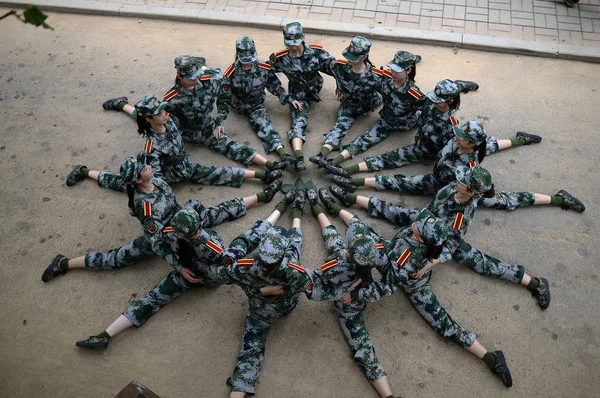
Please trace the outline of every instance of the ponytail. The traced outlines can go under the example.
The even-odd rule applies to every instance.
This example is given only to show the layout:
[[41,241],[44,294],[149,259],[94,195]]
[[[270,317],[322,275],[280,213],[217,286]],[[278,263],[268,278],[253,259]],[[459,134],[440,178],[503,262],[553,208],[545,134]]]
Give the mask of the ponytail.
[[177,244],[178,249],[177,253],[180,264],[185,268],[193,270],[195,269],[193,260],[195,255],[195,252],[191,245],[187,241],[183,239],[178,239]]
[[454,111],[459,109],[460,107],[461,101],[460,92],[453,100],[453,101],[450,105],[450,110],[452,110]]
[[146,120],[146,117],[144,117],[138,114],[136,118],[136,120],[138,128],[138,134],[143,136],[144,137],[146,136],[151,129],[150,123]]
[[130,209],[130,215],[135,217],[134,204],[134,197],[135,189],[133,184],[126,184],[127,193],[128,197],[128,206]]
[[415,81],[416,73],[416,64],[413,64],[411,68],[411,70],[408,75],[408,78],[412,80],[413,82]]
[[486,155],[487,147],[487,141],[484,141],[477,146],[478,158],[478,163],[481,163],[484,159]]
[[484,192],[482,196],[485,198],[491,198],[495,196],[495,188],[493,183],[491,189],[485,192]]
[[444,247],[443,245],[427,245],[427,250],[425,256],[429,261],[432,261],[440,257]]

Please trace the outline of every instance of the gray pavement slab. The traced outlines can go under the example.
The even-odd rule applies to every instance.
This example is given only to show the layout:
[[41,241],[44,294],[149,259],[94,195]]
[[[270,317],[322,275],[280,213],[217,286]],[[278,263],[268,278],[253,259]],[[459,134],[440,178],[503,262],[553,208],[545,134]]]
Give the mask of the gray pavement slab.
[[[301,21],[308,32],[344,35],[362,34],[374,38],[389,40],[400,40],[411,43],[448,44],[463,48],[533,55],[555,58],[574,59],[591,62],[600,62],[600,5],[596,4],[599,0],[582,0],[578,7],[569,9],[560,1],[534,1],[536,7],[532,9],[531,0],[489,2],[485,0],[474,0],[466,2],[462,0],[437,0],[432,2],[389,0],[380,0],[337,2],[332,0],[324,4],[322,0],[256,1],[234,0],[119,0],[106,1],[97,0],[31,0],[28,4],[37,5],[48,11],[68,12],[175,20],[191,22],[249,26],[262,28],[279,29],[289,21]],[[15,6],[20,4],[10,1],[0,0],[0,5]]]
[[[139,222],[129,215],[125,195],[102,189],[89,180],[69,189],[63,179],[76,163],[98,169],[117,170],[122,158],[140,151],[144,142],[128,115],[101,110],[103,100],[127,94],[132,102],[149,92],[160,95],[170,88],[174,78],[173,57],[182,54],[203,55],[211,66],[226,68],[233,60],[235,39],[242,34],[253,36],[261,59],[284,47],[279,31],[170,21],[63,14],[51,15],[52,31],[34,28],[11,18],[1,22],[0,101],[4,113],[0,133],[0,212],[4,225],[0,234],[0,353],[0,397],[111,397],[131,380],[137,380],[162,397],[226,397],[225,381],[233,369],[243,329],[246,300],[238,287],[226,286],[192,292],[164,308],[140,329],[130,329],[114,338],[106,352],[89,352],[76,348],[74,342],[100,332],[126,308],[129,299],[144,294],[171,270],[162,260],[155,259],[114,272],[73,271],[44,285],[40,279],[42,271],[58,252],[72,257],[121,245],[140,234]],[[547,312],[540,311],[528,291],[516,285],[485,278],[451,263],[435,269],[431,286],[455,320],[476,333],[486,348],[504,350],[515,383],[507,390],[477,359],[435,334],[400,293],[369,307],[365,314],[367,327],[396,394],[407,397],[592,397],[600,389],[600,315],[598,310],[600,241],[597,234],[600,217],[597,127],[600,79],[596,65],[574,61],[485,52],[401,43],[402,47],[421,55],[416,82],[425,93],[443,78],[475,80],[482,89],[464,96],[458,118],[482,120],[490,135],[510,139],[519,129],[543,136],[542,144],[511,149],[484,159],[498,189],[552,194],[563,188],[580,198],[588,208],[582,215],[546,206],[507,212],[480,209],[467,236],[470,244],[507,261],[525,265],[529,273],[550,279],[553,301]],[[353,361],[330,303],[313,303],[303,298],[295,311],[271,330],[257,397],[372,397],[376,394]],[[332,78],[325,77],[322,103],[311,106],[306,155],[317,153],[322,136],[333,124],[337,108]],[[180,184],[175,188],[179,202],[198,197],[206,205],[257,192],[263,185],[249,182],[239,189]],[[317,222],[309,214],[302,219],[306,238],[302,258],[304,266],[317,268],[325,258]],[[215,228],[227,242],[272,211],[274,203],[251,209],[245,218]],[[224,127],[230,135],[260,149],[260,144],[241,115],[231,114]],[[308,34],[307,39],[340,56],[350,37]],[[289,110],[270,95],[266,104],[277,128],[284,136],[289,124]],[[400,43],[374,39],[371,58],[377,66],[386,63]],[[186,146],[193,159],[208,164],[229,165],[233,162],[202,147]],[[372,155],[413,142],[414,131],[395,135],[365,154]],[[409,207],[423,207],[428,199],[385,192],[365,191]],[[364,132],[378,118],[376,112],[358,120],[345,142]],[[326,175],[311,165],[303,176],[322,186],[330,184]],[[386,237],[394,233],[392,226],[355,211]],[[410,166],[398,171],[407,174],[428,173],[432,164]],[[291,216],[285,213],[278,224],[289,225]],[[286,181],[292,181],[296,174],[286,171]],[[339,218],[334,224],[343,231]]]

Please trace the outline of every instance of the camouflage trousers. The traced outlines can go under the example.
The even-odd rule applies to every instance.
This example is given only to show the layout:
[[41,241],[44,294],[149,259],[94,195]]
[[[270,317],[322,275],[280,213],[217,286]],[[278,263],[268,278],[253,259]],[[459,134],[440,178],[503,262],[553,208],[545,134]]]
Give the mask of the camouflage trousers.
[[341,299],[348,291],[352,290],[352,284],[362,276],[357,275],[357,270],[355,265],[346,259],[340,257],[340,253],[345,253],[347,248],[345,237],[341,236],[334,225],[330,225],[322,230],[322,235],[328,257],[328,261],[334,260],[338,260],[336,265],[325,270],[318,268],[313,270],[307,268],[306,273],[312,281],[313,287],[310,299],[314,301],[328,301]]
[[290,142],[296,138],[300,138],[304,143],[306,140],[306,132],[308,121],[309,102],[305,100],[301,100],[297,99],[297,101],[302,105],[302,110],[298,110],[290,103],[291,121],[291,126],[288,132],[288,137]]
[[[252,228],[236,237],[225,250],[226,255],[236,260],[244,256],[258,246],[262,238],[266,232],[272,225],[269,221],[263,220],[258,220]],[[244,207],[244,215],[245,213],[245,205]]]
[[182,295],[187,291],[191,289],[216,285],[216,283],[208,278],[199,274],[195,276],[201,280],[196,283],[188,282],[178,271],[172,271],[152,289],[143,296],[135,300],[131,300],[129,306],[122,314],[137,327],[141,327],[146,321],[160,310],[165,305],[171,302]]
[[246,109],[242,112],[249,120],[251,127],[259,139],[260,139],[266,153],[269,153],[273,151],[278,147],[283,145],[280,135],[276,130],[265,106],[261,105],[252,109]]
[[[244,168],[228,167],[206,166],[193,162],[188,154],[185,159],[179,164],[169,167],[164,167],[163,170],[153,170],[157,175],[161,175],[167,183],[188,182],[206,185],[223,185],[235,187],[241,187],[243,180]],[[122,180],[120,174],[112,172],[101,171],[98,176],[98,184],[99,186],[122,192],[126,191],[125,185]]]
[[381,117],[366,133],[354,139],[351,143],[343,148],[348,151],[353,158],[357,154],[366,151],[387,138],[396,131],[405,131],[415,126],[413,125],[405,125],[399,126],[391,124]]
[[105,270],[118,269],[135,264],[144,259],[154,255],[150,241],[145,236],[141,236],[121,247],[111,249],[103,252],[90,252],[85,257],[85,267],[90,270]]
[[368,107],[361,106],[359,107],[348,106],[342,104],[338,110],[337,119],[332,129],[327,133],[323,135],[325,142],[323,143],[332,146],[334,150],[339,150],[341,147],[341,142],[348,132],[358,117],[366,113],[371,112],[382,102],[381,101]]
[[334,304],[338,313],[338,320],[343,333],[347,340],[353,354],[354,361],[359,365],[370,382],[373,383],[387,375],[379,361],[365,325],[362,314],[367,304],[350,303],[344,304],[339,301],[335,301]]
[[443,185],[439,183],[433,174],[429,174],[412,176],[405,176],[401,174],[389,176],[375,175],[376,189],[379,190],[391,190],[408,193],[423,195],[433,195]]
[[[421,162],[427,159],[435,159],[440,149],[438,150],[429,149],[424,145],[413,144],[373,157],[365,157],[364,160],[368,168],[368,171],[373,172],[385,169],[392,169],[401,167],[411,163]],[[496,137],[487,137],[486,153],[490,154],[498,151],[498,145]]]
[[101,187],[108,188],[117,191],[122,192],[126,192],[126,188],[120,175],[121,174],[107,171],[100,171],[98,177],[97,184]]
[[219,139],[215,138],[213,134],[214,125],[210,124],[212,126],[200,131],[186,130],[182,130],[182,136],[183,140],[197,144],[201,144],[227,157],[232,160],[240,162],[249,165],[251,161],[256,155],[257,151],[246,145],[242,144],[222,133]]
[[411,301],[419,313],[430,325],[436,333],[445,338],[453,341],[463,348],[468,348],[475,342],[476,335],[465,329],[450,316],[439,302],[436,296],[431,289],[429,283],[414,289],[402,286]]
[[514,210],[523,207],[529,207],[534,205],[535,199],[534,193],[530,192],[516,192],[496,191],[495,196],[491,198],[487,198],[481,197],[478,202],[478,205],[482,205],[489,208],[504,210]]
[[397,205],[388,204],[387,202],[376,197],[372,197],[369,199],[367,212],[371,216],[387,220],[393,224],[400,227],[410,225],[417,217],[420,211],[405,208]]
[[243,181],[244,169],[235,167],[227,167],[207,166],[196,163],[192,161],[190,156],[186,155],[185,159],[180,163],[171,167],[165,167],[162,171],[164,178],[169,184],[179,182],[188,182],[207,185],[223,185],[235,187],[240,187]]
[[480,274],[486,276],[507,280],[514,283],[521,283],[525,272],[524,267],[520,265],[509,264],[486,254],[474,248],[466,241],[462,240],[457,248],[451,256],[455,261]]
[[[227,379],[227,383],[231,388],[232,391],[244,392],[250,395],[254,395],[263,363],[267,337],[271,327],[276,321],[290,313],[295,307],[297,303],[299,295],[295,294],[295,300],[287,301],[280,311],[266,310],[252,304],[255,300],[249,300],[250,307],[246,316],[246,322],[242,340],[242,345],[233,374]],[[271,299],[271,300],[283,301],[280,299]]]

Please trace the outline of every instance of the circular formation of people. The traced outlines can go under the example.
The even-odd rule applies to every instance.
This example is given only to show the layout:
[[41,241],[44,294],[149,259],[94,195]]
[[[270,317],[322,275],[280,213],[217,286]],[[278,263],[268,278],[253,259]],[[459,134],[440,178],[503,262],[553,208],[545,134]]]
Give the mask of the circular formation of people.
[[[376,68],[369,60],[371,41],[359,35],[353,38],[338,60],[318,45],[305,43],[301,24],[293,21],[282,28],[286,49],[271,54],[267,62],[259,61],[253,39],[241,36],[236,42],[236,62],[224,70],[207,67],[205,58],[185,55],[175,57],[176,82],[162,99],[148,94],[133,106],[125,96],[105,101],[103,109],[126,112],[137,121],[138,133],[146,139],[141,153],[123,160],[119,173],[94,170],[79,164],[66,176],[67,187],[87,178],[96,179],[99,186],[128,193],[130,213],[140,221],[144,234],[123,246],[74,258],[58,254],[41,275],[44,283],[73,269],[114,270],[129,266],[151,256],[160,256],[174,269],[148,293],[130,302],[129,307],[101,333],[75,343],[83,349],[107,349],[111,339],[130,326],[140,327],[162,307],[191,289],[228,283],[240,286],[249,300],[240,354],[228,383],[231,398],[255,394],[270,326],[294,310],[302,293],[310,300],[333,302],[354,359],[380,397],[393,397],[391,386],[370,339],[361,314],[368,305],[401,289],[433,330],[479,358],[506,387],[512,387],[512,378],[503,351],[490,351],[477,340],[476,335],[456,322],[439,302],[430,285],[434,265],[452,260],[479,274],[520,284],[530,291],[542,311],[549,307],[551,295],[547,278],[531,276],[522,265],[510,264],[481,252],[463,240],[478,206],[508,210],[537,205],[550,205],[582,213],[586,208],[577,198],[562,189],[553,195],[528,192],[508,192],[495,189],[491,175],[481,164],[486,155],[513,147],[541,143],[541,137],[523,132],[508,140],[489,136],[479,120],[460,123],[455,114],[460,105],[461,95],[479,89],[477,82],[444,79],[425,95],[414,81],[420,56],[398,50],[384,68]],[[320,152],[308,160],[332,175],[329,191],[299,177],[294,184],[283,184],[283,171],[288,167],[300,172],[307,168],[303,152],[310,102],[318,102],[323,84],[321,73],[334,77],[340,106],[334,126],[325,136]],[[257,194],[206,207],[198,200],[189,200],[182,208],[169,184],[180,182],[238,187],[247,179],[260,179],[267,185]],[[327,257],[320,267],[303,267],[301,259],[302,238],[301,220],[308,206],[319,222]],[[272,213],[227,245],[213,227],[245,216],[249,207],[272,201],[279,190],[284,194]],[[231,108],[246,116],[267,153],[276,152],[282,160],[274,162],[224,134],[223,124]],[[263,166],[266,171],[254,171],[238,167],[214,167],[194,162],[184,148],[183,141],[206,146],[238,162]],[[359,187],[433,196],[429,206],[419,211],[392,204],[373,196],[358,195]],[[414,143],[344,167],[342,163],[388,138],[391,134],[417,128]],[[291,127],[287,135],[292,150],[289,154],[265,107],[266,89],[291,109]],[[391,169],[430,159],[435,161],[431,174],[407,176],[401,174],[354,178],[352,174]],[[365,208],[370,216],[387,220],[396,227],[395,235],[387,240],[345,206]],[[356,119],[381,107],[378,119],[368,131],[344,146],[342,142]],[[290,207],[292,214],[291,229],[276,226],[278,219]],[[339,216],[347,226],[345,236],[334,227],[326,213]],[[289,81],[287,93],[276,73],[283,73]],[[381,278],[372,278],[374,268]]]

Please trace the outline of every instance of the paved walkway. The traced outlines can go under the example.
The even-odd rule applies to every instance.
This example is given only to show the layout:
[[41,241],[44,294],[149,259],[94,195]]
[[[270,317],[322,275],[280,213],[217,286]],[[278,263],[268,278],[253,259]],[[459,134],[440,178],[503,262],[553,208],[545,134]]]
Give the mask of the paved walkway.
[[341,22],[373,26],[427,30],[438,32],[451,32],[503,38],[535,41],[586,47],[600,47],[600,0],[581,0],[578,7],[568,9],[561,1],[545,0],[416,0],[412,1],[400,0],[258,0],[254,1],[240,0],[92,0],[96,2],[118,3],[170,8],[207,10],[336,22]]

